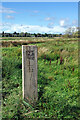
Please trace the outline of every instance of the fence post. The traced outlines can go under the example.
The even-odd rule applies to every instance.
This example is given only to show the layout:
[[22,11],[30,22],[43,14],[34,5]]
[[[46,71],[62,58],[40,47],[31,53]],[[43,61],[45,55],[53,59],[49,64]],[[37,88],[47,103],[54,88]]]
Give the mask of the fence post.
[[22,84],[23,98],[26,100],[28,100],[28,102],[33,104],[37,102],[38,97],[37,88],[37,46],[33,45],[22,45]]

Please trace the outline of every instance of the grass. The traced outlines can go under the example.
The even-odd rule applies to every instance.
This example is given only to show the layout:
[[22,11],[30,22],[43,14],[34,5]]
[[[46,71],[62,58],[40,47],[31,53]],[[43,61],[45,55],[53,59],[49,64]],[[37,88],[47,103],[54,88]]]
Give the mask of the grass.
[[80,118],[80,114],[79,97],[79,93],[78,66],[78,43],[75,39],[73,40],[68,39],[70,40],[65,39],[64,42],[60,38],[60,42],[58,38],[58,40],[54,40],[48,41],[44,43],[37,43],[38,49],[38,100],[36,105],[34,106],[30,105],[30,104],[25,102],[22,98],[22,59],[21,46],[15,47],[7,47],[2,49],[3,60],[2,61],[2,69],[3,73],[2,75],[3,79],[2,84],[2,95],[3,99],[2,104],[3,102],[2,110],[3,120],[7,119],[14,120],[12,119],[21,120],[25,120],[29,118],[32,119],[37,118],[46,119],[44,118],[51,119],[57,119],[55,120],[61,119],[59,120],[66,119],[79,120]]

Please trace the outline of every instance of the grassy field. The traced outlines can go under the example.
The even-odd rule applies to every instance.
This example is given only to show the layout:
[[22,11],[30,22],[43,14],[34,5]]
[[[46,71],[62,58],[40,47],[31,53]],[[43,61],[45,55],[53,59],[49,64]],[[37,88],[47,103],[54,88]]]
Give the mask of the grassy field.
[[[3,101],[2,112],[3,120],[26,120],[29,118],[31,119],[36,118],[40,118],[44,120],[47,118],[47,119],[64,120],[62,119],[73,120],[79,120],[80,118],[79,94],[79,89],[78,70],[78,39],[71,38],[63,38],[65,39],[59,38],[55,38],[51,39],[45,38],[46,42],[32,43],[38,46],[38,100],[36,105],[34,106],[27,103],[22,99],[22,52],[21,54],[22,49],[21,45],[5,47],[2,48],[2,56],[3,54],[2,63],[2,71],[3,71],[2,75],[3,79],[2,84],[2,93]],[[43,38],[39,38],[39,41],[43,39],[44,40]],[[31,42],[27,44],[31,45]],[[38,38],[35,38],[36,39],[38,40]],[[34,38],[30,38],[33,39],[35,39]]]

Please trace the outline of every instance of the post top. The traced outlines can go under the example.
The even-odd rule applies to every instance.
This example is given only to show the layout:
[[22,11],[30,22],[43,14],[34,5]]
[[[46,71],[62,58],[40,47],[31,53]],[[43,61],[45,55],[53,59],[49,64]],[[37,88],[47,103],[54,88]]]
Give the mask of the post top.
[[31,46],[36,47],[38,46],[35,45],[22,45],[22,47],[33,47]]

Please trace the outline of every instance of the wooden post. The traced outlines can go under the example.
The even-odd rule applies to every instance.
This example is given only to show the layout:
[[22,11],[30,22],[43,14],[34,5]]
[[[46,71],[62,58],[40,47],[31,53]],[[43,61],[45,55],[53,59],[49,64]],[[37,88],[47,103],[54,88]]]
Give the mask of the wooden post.
[[37,46],[33,45],[22,45],[22,79],[23,79],[22,83],[23,97],[26,101],[27,99],[29,103],[36,103],[37,99],[38,99],[37,86]]

